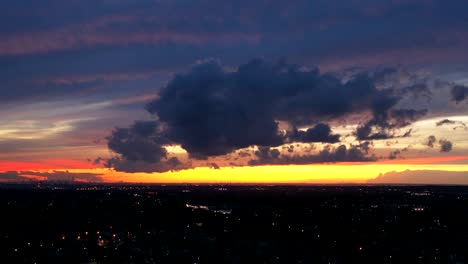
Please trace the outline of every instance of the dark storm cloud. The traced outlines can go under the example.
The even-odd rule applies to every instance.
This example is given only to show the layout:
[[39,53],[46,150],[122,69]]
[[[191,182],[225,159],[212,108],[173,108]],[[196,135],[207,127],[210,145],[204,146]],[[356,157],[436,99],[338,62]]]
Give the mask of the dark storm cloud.
[[339,142],[340,136],[341,135],[333,134],[329,125],[320,123],[309,129],[305,131],[297,130],[295,127],[288,137],[291,142],[302,142],[307,143],[312,142],[335,143]]
[[456,102],[457,103],[464,101],[468,95],[468,87],[460,85],[456,85],[451,88],[451,90],[452,100]]
[[344,145],[341,145],[335,148],[331,147],[325,148],[317,154],[289,155],[282,155],[278,150],[267,147],[263,147],[255,152],[256,159],[249,160],[249,165],[255,166],[262,165],[271,165],[300,164],[326,163],[345,162],[365,162],[376,161],[375,157],[367,157],[359,148],[355,146],[348,148]]
[[445,139],[441,139],[440,141],[439,139],[440,151],[441,152],[448,152],[452,151],[453,145],[451,141]]
[[[277,146],[284,143],[284,136],[279,134],[277,120],[289,122],[294,125],[299,124],[309,124],[319,121],[336,118],[346,114],[367,111],[374,113],[375,118],[387,119],[388,111],[398,102],[399,98],[386,91],[376,89],[371,79],[364,75],[359,75],[344,83],[340,80],[328,74],[322,75],[316,69],[308,70],[282,62],[271,64],[257,59],[240,66],[236,71],[227,72],[215,61],[211,60],[197,64],[187,73],[178,75],[160,92],[159,97],[147,106],[149,112],[156,115],[167,127],[166,133],[169,139],[180,144],[190,153],[213,156],[226,154],[235,150],[254,145],[265,146]],[[331,134],[329,126],[325,124],[318,124],[306,131],[293,131],[290,140],[300,142],[338,142],[340,136]],[[394,119],[411,121],[416,114],[412,112],[406,113],[395,112],[400,114]]]
[[[117,128],[109,138],[109,148],[119,156],[110,160],[107,165],[114,168],[131,167],[132,171],[140,164],[158,164],[168,157],[164,146],[180,144],[193,159],[206,159],[210,157],[228,154],[237,150],[253,146],[261,147],[256,154],[262,160],[277,159],[279,155],[278,150],[269,148],[293,142],[339,143],[341,135],[333,134],[329,125],[324,122],[344,117],[350,114],[371,113],[372,117],[366,124],[358,128],[357,135],[359,140],[372,140],[396,137],[407,137],[411,132],[410,128],[403,134],[397,134],[402,127],[406,127],[426,114],[427,110],[393,109],[401,98],[395,95],[391,89],[377,89],[372,78],[362,73],[352,77],[346,81],[339,79],[331,74],[321,74],[317,69],[288,64],[281,60],[277,63],[268,63],[259,59],[254,59],[234,70],[228,71],[215,60],[200,61],[187,72],[176,75],[159,93],[157,98],[149,103],[146,108],[158,120],[139,124],[151,127],[151,133],[142,133],[136,124],[129,128]],[[348,150],[345,160],[367,160],[356,157],[355,147]],[[279,122],[287,123],[293,128],[286,132],[279,130]],[[311,126],[304,131],[296,129],[299,125]],[[345,161],[330,154],[329,160]],[[367,144],[363,152],[368,153],[370,144]],[[144,165],[145,171],[153,167]],[[326,160],[324,151],[320,157]]]

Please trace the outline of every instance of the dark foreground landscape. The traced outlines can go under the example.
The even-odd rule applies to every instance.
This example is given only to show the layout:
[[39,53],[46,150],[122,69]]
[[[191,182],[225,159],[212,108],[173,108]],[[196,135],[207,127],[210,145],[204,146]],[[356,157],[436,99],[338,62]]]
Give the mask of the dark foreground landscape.
[[2,185],[0,189],[0,207],[2,218],[0,230],[0,263],[468,263],[468,187],[443,186],[334,186],[168,186],[62,185]]

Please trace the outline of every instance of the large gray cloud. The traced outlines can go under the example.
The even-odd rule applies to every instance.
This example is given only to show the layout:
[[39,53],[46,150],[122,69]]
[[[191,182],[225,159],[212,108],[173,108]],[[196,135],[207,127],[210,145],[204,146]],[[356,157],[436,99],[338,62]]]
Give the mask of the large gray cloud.
[[[370,78],[364,75],[359,75],[344,83],[340,80],[328,74],[321,75],[317,69],[308,70],[281,62],[274,64],[267,63],[261,60],[253,60],[231,72],[226,71],[215,61],[206,61],[196,65],[187,73],[178,75],[160,92],[159,97],[147,106],[148,111],[157,116],[167,127],[167,136],[173,141],[179,143],[190,153],[209,156],[226,154],[235,150],[253,145],[270,146],[277,146],[285,142],[278,133],[278,121],[285,121],[295,125],[310,124],[339,117],[351,113],[371,111],[376,118],[387,119],[387,113],[400,99],[387,91],[377,89]],[[321,124],[305,132],[296,132],[293,141],[306,142],[338,142],[338,137],[330,134],[329,126]],[[398,120],[402,119],[399,115]]]
[[[350,114],[371,113],[373,117],[355,132],[359,140],[375,140],[395,137],[400,128],[406,127],[426,114],[427,110],[394,109],[401,98],[393,89],[379,89],[374,85],[374,80],[370,74],[360,73],[344,81],[331,74],[321,74],[318,69],[288,64],[283,61],[269,63],[259,59],[254,59],[234,70],[228,71],[215,60],[200,61],[187,72],[176,75],[159,93],[157,98],[150,102],[146,108],[155,117],[155,121],[137,122],[130,128],[116,128],[108,139],[108,147],[119,156],[109,160],[108,166],[120,169],[129,167],[133,170],[139,167],[135,164],[160,164],[162,169],[144,165],[144,170],[167,170],[167,153],[164,146],[179,144],[188,152],[191,158],[200,159],[227,154],[251,146],[275,147],[292,142],[304,142],[339,143],[340,135],[334,134],[327,123]],[[335,159],[336,161],[353,160],[354,149],[350,149],[350,156]],[[279,129],[279,122],[288,123],[292,128],[283,131]],[[304,131],[295,128],[303,125],[311,127]],[[408,136],[411,130],[407,130],[402,136]]]

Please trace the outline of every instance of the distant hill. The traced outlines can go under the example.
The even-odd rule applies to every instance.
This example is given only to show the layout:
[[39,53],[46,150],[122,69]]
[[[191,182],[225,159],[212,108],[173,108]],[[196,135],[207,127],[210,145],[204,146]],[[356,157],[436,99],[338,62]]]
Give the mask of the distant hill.
[[468,185],[468,171],[457,172],[451,171],[425,170],[405,170],[407,171],[398,172],[394,171],[383,174],[380,174],[377,178],[369,180],[368,179],[368,183],[373,184],[440,184],[449,184],[464,185]]

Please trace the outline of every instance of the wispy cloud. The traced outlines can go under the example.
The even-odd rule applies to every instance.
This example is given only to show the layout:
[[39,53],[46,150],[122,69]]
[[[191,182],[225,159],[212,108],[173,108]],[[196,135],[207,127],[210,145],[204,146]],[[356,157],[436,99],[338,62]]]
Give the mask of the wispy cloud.
[[146,27],[144,31],[138,29],[138,18],[134,17],[108,17],[87,23],[74,25],[69,25],[63,28],[47,31],[31,32],[15,34],[9,34],[6,36],[0,36],[0,55],[21,55],[39,53],[45,53],[57,51],[77,49],[84,49],[99,46],[126,46],[134,44],[150,44],[173,43],[199,45],[216,43],[221,44],[231,44],[237,42],[245,42],[254,44],[259,42],[261,38],[260,33],[228,32],[196,32],[172,30],[158,27]]
[[0,140],[10,140],[33,139],[45,139],[51,136],[70,131],[74,129],[75,124],[84,121],[93,120],[88,118],[89,119],[79,119],[65,120],[54,122],[43,122],[36,120],[21,120],[6,122],[2,122],[2,125],[0,125]]

